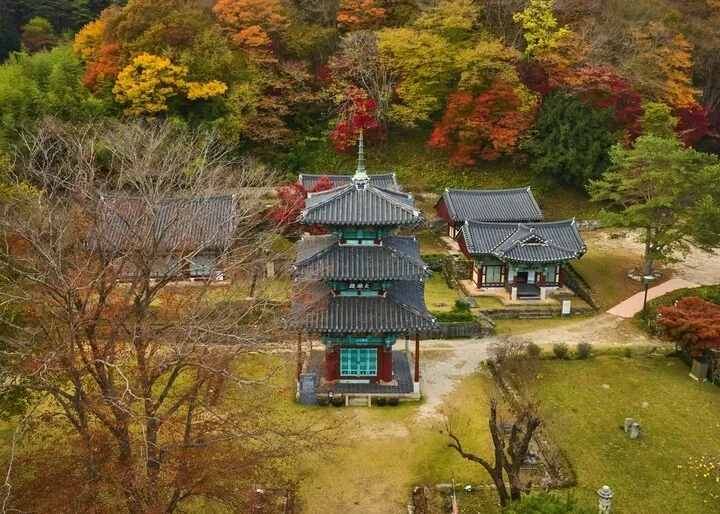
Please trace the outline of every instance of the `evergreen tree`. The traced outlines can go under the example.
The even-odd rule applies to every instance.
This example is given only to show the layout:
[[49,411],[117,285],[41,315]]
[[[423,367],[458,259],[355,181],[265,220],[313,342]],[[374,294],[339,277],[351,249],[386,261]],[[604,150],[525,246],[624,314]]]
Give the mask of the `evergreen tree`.
[[20,50],[20,37],[17,31],[12,26],[8,20],[4,18],[0,18],[0,64],[11,54],[9,53]]
[[536,137],[525,146],[531,158],[531,168],[541,179],[561,182],[583,188],[589,179],[598,178],[609,164],[608,151],[620,136],[620,132],[610,132],[608,128],[614,119],[611,109],[596,110],[582,104],[577,98],[558,96],[549,97],[541,107],[534,129]]

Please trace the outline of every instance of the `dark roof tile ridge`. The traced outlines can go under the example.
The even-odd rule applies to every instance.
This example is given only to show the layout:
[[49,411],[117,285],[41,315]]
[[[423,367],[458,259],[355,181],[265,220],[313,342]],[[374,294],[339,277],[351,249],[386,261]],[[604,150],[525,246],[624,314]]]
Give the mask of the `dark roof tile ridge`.
[[311,236],[310,238],[306,239],[303,237],[301,241],[305,240],[310,241],[313,237],[318,239],[323,238],[332,238],[336,239],[319,251],[317,253],[313,254],[302,260],[298,260],[294,262],[293,267],[303,266],[309,263],[313,262],[317,260],[331,251],[335,247],[339,247],[339,241],[332,235],[327,235]]
[[[412,206],[407,205],[400,202],[391,196],[390,192],[377,187],[375,186],[370,185],[364,190],[371,192],[377,196],[386,200],[392,203],[403,210],[412,212],[414,216],[422,217],[420,210]],[[400,194],[407,195],[406,198],[411,199],[413,198],[411,194],[407,193],[397,192],[392,192],[392,194]]]
[[[391,301],[405,309],[416,314],[421,317],[432,320],[433,322],[437,319],[433,316],[432,316],[426,308],[424,313],[414,307],[404,302],[400,299],[396,297],[392,294],[392,286],[384,298]],[[408,283],[407,286],[415,287],[417,285],[422,285],[422,281],[402,281]]]

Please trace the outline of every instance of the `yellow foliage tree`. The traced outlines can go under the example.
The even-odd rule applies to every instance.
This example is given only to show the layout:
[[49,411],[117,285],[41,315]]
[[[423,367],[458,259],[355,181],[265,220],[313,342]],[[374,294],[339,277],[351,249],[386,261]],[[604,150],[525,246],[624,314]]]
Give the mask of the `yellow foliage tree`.
[[73,46],[73,50],[84,63],[92,62],[100,56],[100,47],[102,46],[105,32],[105,23],[102,19],[98,19],[87,24],[78,32],[74,39]]
[[512,19],[522,25],[527,46],[524,53],[526,57],[535,57],[540,54],[555,50],[561,42],[571,34],[570,29],[566,26],[558,28],[558,24],[552,10],[556,0],[530,0],[526,9],[514,15]]
[[124,113],[130,115],[148,115],[152,116],[168,110],[167,99],[184,93],[189,100],[206,99],[222,94],[227,90],[227,86],[222,82],[215,80],[205,83],[189,82],[185,81],[188,71],[187,67],[174,65],[169,59],[146,53],[135,56],[132,62],[121,71],[113,89],[117,101],[122,104],[129,104]]
[[282,33],[288,26],[288,19],[281,14],[281,0],[218,0],[213,9],[221,23],[234,31],[232,41],[246,48],[252,49],[270,45],[272,35]]

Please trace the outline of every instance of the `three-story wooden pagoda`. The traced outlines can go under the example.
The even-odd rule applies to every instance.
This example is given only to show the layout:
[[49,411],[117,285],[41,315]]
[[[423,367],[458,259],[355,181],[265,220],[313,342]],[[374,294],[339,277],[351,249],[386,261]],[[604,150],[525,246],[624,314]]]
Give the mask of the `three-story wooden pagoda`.
[[293,305],[293,324],[300,330],[320,337],[324,345],[324,381],[352,383],[393,383],[393,363],[402,361],[393,358],[393,347],[398,337],[413,335],[436,328],[436,323],[425,307],[423,279],[433,274],[421,258],[416,237],[394,235],[394,229],[416,226],[423,220],[411,195],[402,191],[394,179],[377,181],[365,171],[362,133],[358,145],[358,166],[354,175],[330,190],[309,194],[299,220],[305,225],[322,227],[326,235],[305,235],[298,244],[298,255],[291,271],[296,280],[303,279],[306,292]]

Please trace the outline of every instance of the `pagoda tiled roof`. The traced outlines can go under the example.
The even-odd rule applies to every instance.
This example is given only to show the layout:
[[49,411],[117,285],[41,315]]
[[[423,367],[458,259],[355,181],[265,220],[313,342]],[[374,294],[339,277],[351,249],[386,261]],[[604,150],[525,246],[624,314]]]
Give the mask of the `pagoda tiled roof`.
[[308,224],[318,224],[334,226],[352,225],[365,226],[384,226],[417,225],[423,220],[419,210],[414,207],[413,197],[407,193],[395,191],[374,186],[370,183],[365,184],[351,183],[328,190],[309,194],[305,206],[300,216],[300,222]]
[[447,207],[449,217],[454,221],[513,222],[534,222],[543,220],[542,213],[529,187],[499,190],[480,190],[446,189],[443,193],[441,198]]
[[[330,180],[333,187],[339,187],[351,183],[353,175],[327,175],[305,174],[299,174],[298,183],[302,185],[306,190],[312,189],[321,178],[326,177]],[[403,191],[402,187],[397,181],[395,173],[388,173],[384,174],[368,174],[370,184],[374,186],[397,191]]]
[[400,332],[417,331],[424,332],[437,329],[437,323],[427,310],[424,301],[424,284],[420,281],[399,281],[392,285],[384,297],[344,296],[332,296],[324,286],[320,285],[309,288],[305,295],[305,301],[294,302],[288,323],[297,329],[313,332],[332,333],[363,332]]
[[363,246],[341,245],[334,235],[305,237],[298,244],[298,255],[291,273],[296,276],[323,278],[327,280],[417,280],[432,276],[432,272],[422,260],[418,243],[414,237],[387,236],[383,238],[381,245]]
[[459,237],[463,238],[469,253],[473,255],[492,255],[503,261],[512,262],[562,262],[579,258],[587,251],[574,220],[563,221],[530,223],[489,223],[468,221],[462,226]]

